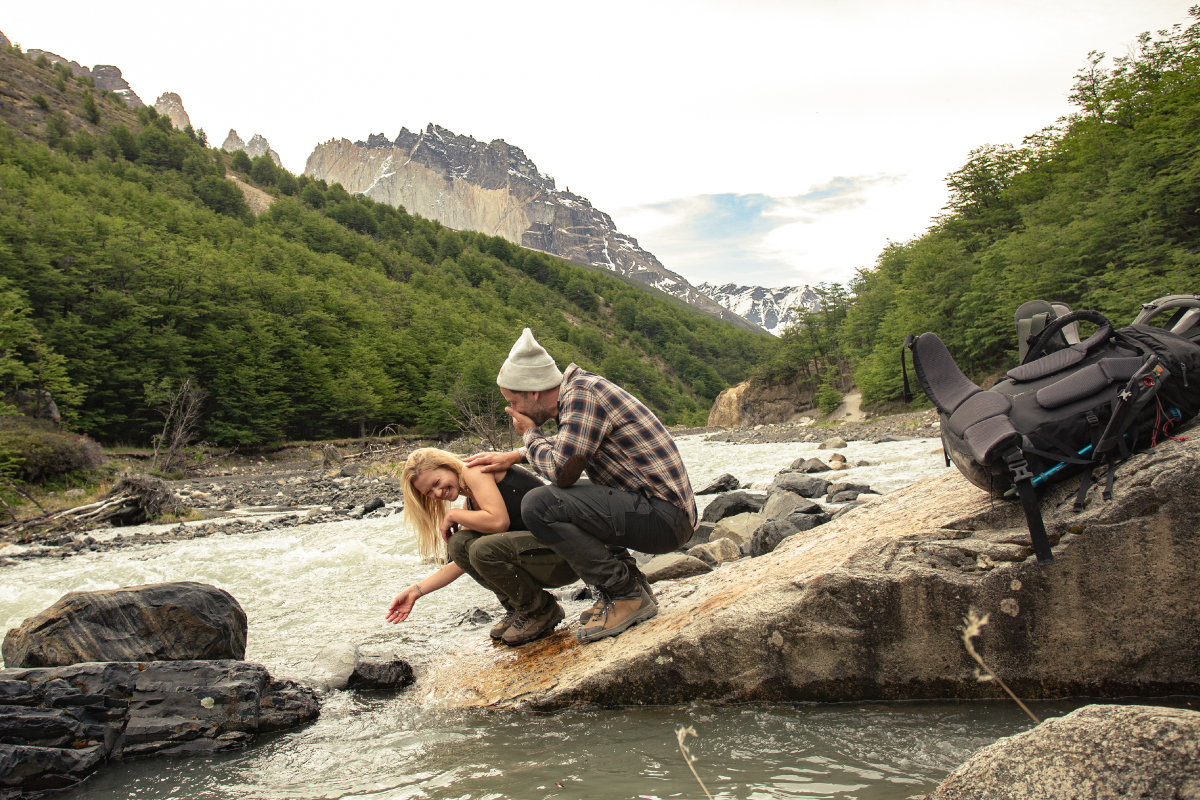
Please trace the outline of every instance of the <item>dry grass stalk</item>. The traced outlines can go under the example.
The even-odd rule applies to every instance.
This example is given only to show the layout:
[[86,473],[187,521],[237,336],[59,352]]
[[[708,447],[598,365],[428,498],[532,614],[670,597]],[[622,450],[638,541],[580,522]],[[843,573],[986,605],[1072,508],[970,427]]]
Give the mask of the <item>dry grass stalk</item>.
[[708,800],[713,800],[712,796],[707,789],[694,767],[695,758],[691,756],[689,748],[685,744],[686,737],[690,735],[698,738],[698,734],[692,726],[678,728],[676,732],[679,749],[691,771],[705,793]]
[[981,618],[973,607],[968,609],[968,615],[964,619],[964,628],[962,638],[964,646],[968,653],[980,666],[983,672],[976,668],[975,675],[978,682],[996,681],[1004,690],[1025,712],[1036,724],[1040,724],[1041,720],[1033,714],[1030,710],[986,664],[974,648],[971,640],[980,635],[983,628],[989,623],[990,614],[984,614]]

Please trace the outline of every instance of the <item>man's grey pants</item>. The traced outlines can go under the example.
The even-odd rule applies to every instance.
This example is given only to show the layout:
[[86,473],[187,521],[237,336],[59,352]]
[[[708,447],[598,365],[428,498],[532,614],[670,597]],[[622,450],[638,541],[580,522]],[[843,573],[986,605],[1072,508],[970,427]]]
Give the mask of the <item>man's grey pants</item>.
[[565,489],[551,485],[533,489],[522,501],[522,518],[533,535],[560,555],[575,571],[584,582],[617,596],[631,593],[641,573],[627,548],[654,554],[666,553],[678,548],[694,534],[688,514],[670,503],[635,493],[584,482]]

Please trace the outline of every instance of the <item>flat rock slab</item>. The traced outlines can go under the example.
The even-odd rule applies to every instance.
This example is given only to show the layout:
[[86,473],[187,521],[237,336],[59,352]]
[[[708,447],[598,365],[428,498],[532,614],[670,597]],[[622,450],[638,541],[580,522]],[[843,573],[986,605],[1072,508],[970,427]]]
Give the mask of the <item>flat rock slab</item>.
[[1062,798],[1145,798],[1149,800],[1176,800],[1200,797],[1200,712],[1160,707],[1090,705],[983,748],[947,777],[925,800],[1058,800]]
[[1042,508],[1057,562],[1053,567],[1037,567],[1019,504],[992,500],[951,469],[879,498],[827,524],[790,536],[770,554],[729,564],[660,593],[659,615],[613,638],[583,646],[574,641],[574,620],[551,637],[512,651],[466,644],[433,669],[424,688],[427,701],[455,706],[556,708],[570,705],[811,700],[828,701],[965,697],[997,699],[998,686],[975,681],[975,664],[963,650],[959,631],[969,607],[992,615],[975,647],[1021,697],[1200,693],[1200,441],[1197,437],[1134,456],[1118,468],[1115,499],[1105,504],[1094,486],[1084,512],[1071,513],[1075,482],[1049,487]]
[[226,590],[196,582],[174,582],[68,594],[42,612],[26,619],[19,627],[10,630],[3,641],[3,656],[6,666],[15,668],[54,667],[87,662],[124,661],[240,660],[246,656],[247,618],[241,606]]

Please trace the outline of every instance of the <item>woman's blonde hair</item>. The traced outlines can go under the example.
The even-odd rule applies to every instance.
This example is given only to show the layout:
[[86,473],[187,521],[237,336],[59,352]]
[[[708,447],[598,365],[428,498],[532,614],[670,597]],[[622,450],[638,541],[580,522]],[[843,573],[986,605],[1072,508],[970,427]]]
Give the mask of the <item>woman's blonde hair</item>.
[[404,503],[404,521],[416,531],[419,553],[423,559],[444,562],[446,558],[445,542],[440,533],[440,525],[450,505],[448,501],[426,497],[416,489],[414,482],[422,473],[439,468],[449,469],[457,476],[460,494],[466,489],[463,480],[464,463],[452,454],[436,448],[422,448],[413,452],[407,459],[401,475]]

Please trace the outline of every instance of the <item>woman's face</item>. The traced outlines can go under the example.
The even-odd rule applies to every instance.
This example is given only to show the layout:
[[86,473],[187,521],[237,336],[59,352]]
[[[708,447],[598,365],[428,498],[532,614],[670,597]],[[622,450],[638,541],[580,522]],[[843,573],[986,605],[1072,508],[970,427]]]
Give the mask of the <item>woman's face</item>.
[[423,472],[414,480],[413,485],[416,490],[427,498],[452,502],[458,498],[459,494],[458,476],[448,468],[443,467]]

